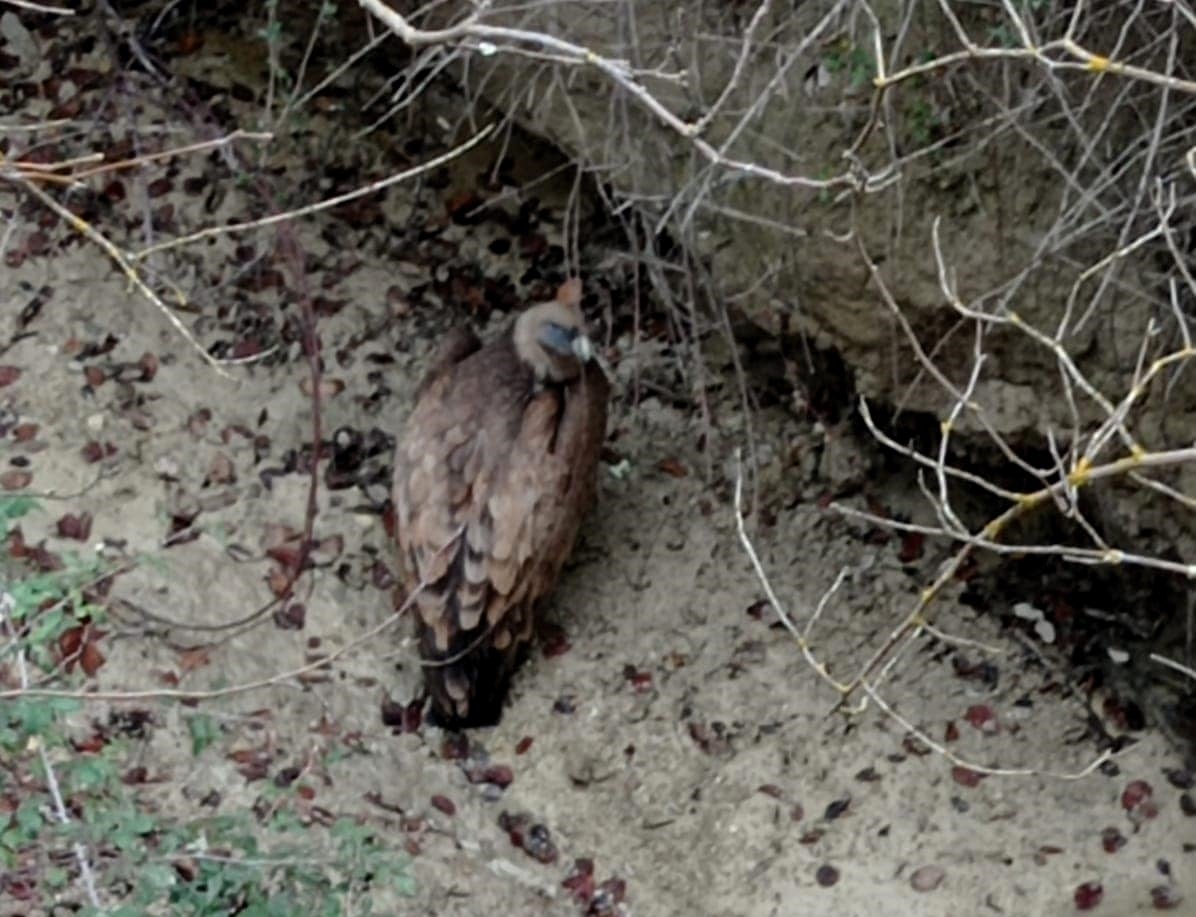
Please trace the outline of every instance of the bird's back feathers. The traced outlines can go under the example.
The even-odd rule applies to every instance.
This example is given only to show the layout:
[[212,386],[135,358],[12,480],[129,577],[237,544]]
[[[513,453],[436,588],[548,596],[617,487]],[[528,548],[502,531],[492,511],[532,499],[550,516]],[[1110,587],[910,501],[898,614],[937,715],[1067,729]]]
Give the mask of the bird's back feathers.
[[596,363],[585,364],[579,377],[564,384],[541,384],[517,354],[509,331],[484,347],[470,334],[448,338],[419,390],[418,401],[396,450],[394,494],[403,594],[413,593],[421,653],[434,711],[447,724],[471,725],[498,719],[508,678],[533,635],[535,607],[552,591],[595,492],[597,463],[605,432],[609,382]]

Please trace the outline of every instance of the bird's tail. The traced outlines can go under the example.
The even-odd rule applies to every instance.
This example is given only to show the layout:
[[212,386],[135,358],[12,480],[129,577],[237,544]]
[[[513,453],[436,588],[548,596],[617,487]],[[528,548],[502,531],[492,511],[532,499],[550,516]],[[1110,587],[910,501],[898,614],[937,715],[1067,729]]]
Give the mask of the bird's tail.
[[[436,651],[429,631],[421,635],[420,648],[424,666],[424,683],[431,701],[431,720],[444,728],[469,728],[495,725],[499,721],[511,677],[525,650],[525,645],[513,643],[501,650],[496,648],[485,638],[475,647],[469,650],[469,642],[463,639],[461,647],[447,653]],[[476,633],[467,636],[478,638]]]

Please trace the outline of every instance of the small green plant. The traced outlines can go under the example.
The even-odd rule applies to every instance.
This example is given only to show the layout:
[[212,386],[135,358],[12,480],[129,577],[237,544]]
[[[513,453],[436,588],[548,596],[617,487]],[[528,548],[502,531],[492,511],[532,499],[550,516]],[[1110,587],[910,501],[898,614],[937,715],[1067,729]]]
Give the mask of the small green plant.
[[[0,891],[38,909],[53,903],[75,908],[79,913],[144,917],[149,914],[276,917],[341,915],[351,900],[353,915],[371,914],[372,898],[384,889],[388,898],[413,892],[409,858],[366,821],[343,817],[324,828],[305,815],[305,800],[297,789],[263,782],[263,805],[226,815],[166,816],[159,808],[164,789],[133,767],[142,728],[156,719],[153,710],[113,712],[105,723],[94,720],[84,697],[46,697],[28,693],[0,705],[0,874],[5,884]],[[39,550],[5,552],[0,587],[0,665],[25,687],[33,682],[68,689],[85,676],[63,666],[63,637],[104,616],[102,605],[88,591],[106,572],[99,558],[52,556]],[[224,764],[223,733],[215,716],[188,709],[185,718],[192,756],[212,758],[213,771]],[[39,509],[31,498],[0,496],[0,540],[12,548],[17,523]]]
[[354,900],[354,915],[370,913],[371,890],[384,883],[405,896],[414,891],[406,857],[380,842],[376,832],[349,819],[340,819],[329,828],[324,846],[314,845],[306,830],[292,832],[300,839],[289,843],[279,839],[286,834],[273,830],[264,835],[248,816],[216,817],[179,825],[164,826],[140,812],[113,809],[104,827],[119,838],[120,863],[113,869],[132,888],[119,909],[83,913],[141,915],[150,911],[194,915],[255,914],[264,917],[287,917],[302,912],[322,917],[343,914],[345,900]]
[[197,757],[219,737],[219,728],[214,719],[206,714],[198,714],[187,718],[187,725],[191,740],[191,747],[192,755]]
[[857,88],[870,84],[876,75],[875,60],[865,49],[849,45],[842,41],[837,47],[828,52],[824,58],[824,64],[831,73],[846,74],[851,88]]
[[927,101],[923,99],[917,99],[912,103],[907,111],[907,115],[911,137],[916,144],[920,146],[928,144],[932,139],[937,126],[937,122],[933,110]]
[[[1023,43],[1019,33],[1011,21],[1003,21],[988,29],[988,43],[992,46],[1007,48],[1021,47]],[[1048,8],[1049,0],[1018,0],[1015,4],[1019,15],[1025,20],[1033,20],[1033,14],[1043,11]]]
[[12,523],[26,515],[36,507],[35,501],[30,497],[24,495],[0,496],[0,539],[8,539],[12,527]]

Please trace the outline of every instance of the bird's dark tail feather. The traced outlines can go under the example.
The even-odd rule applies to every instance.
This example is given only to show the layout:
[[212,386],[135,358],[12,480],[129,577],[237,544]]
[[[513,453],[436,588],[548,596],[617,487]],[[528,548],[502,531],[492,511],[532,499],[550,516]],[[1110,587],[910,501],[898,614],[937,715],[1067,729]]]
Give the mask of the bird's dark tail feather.
[[[435,665],[435,655],[426,654],[424,672],[425,685],[431,701],[429,719],[436,725],[450,729],[472,728],[496,725],[500,720],[511,677],[523,653],[509,649],[501,652],[487,645],[476,649],[464,657],[446,665]],[[452,654],[445,654],[445,658],[452,658]],[[464,699],[458,699],[463,691]]]

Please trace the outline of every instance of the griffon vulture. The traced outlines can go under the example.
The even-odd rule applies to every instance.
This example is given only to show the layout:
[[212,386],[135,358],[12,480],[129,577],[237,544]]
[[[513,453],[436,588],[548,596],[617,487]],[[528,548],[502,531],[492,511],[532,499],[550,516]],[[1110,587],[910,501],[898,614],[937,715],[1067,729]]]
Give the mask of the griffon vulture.
[[562,285],[555,300],[529,307],[496,339],[483,347],[474,334],[458,330],[447,339],[417,392],[417,402],[396,449],[393,495],[401,577],[398,600],[414,595],[412,606],[433,716],[443,725],[453,727],[494,724],[499,718],[509,679],[533,635],[537,607],[552,590],[575,541],[581,519],[595,497],[598,459],[605,433],[609,383],[596,361],[580,307],[580,283],[575,279]]

